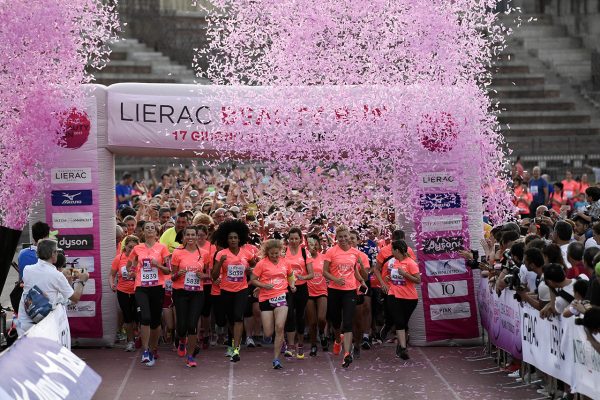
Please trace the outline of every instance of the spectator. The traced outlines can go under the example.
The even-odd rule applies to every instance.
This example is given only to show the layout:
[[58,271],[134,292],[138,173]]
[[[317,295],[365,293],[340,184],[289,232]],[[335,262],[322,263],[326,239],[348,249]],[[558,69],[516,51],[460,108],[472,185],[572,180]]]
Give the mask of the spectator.
[[577,215],[571,220],[574,222],[573,232],[574,230],[574,238],[578,241],[585,244],[586,241],[593,236],[593,232],[591,228],[591,224],[583,218]]
[[528,274],[526,279],[527,285],[527,289],[519,290],[518,293],[522,301],[528,303],[537,310],[541,310],[542,306],[537,296],[540,283],[543,282],[543,271],[544,259],[541,250],[534,248],[528,248],[524,254],[524,265],[530,273]]
[[175,226],[166,230],[160,237],[160,243],[164,244],[168,249],[171,254],[176,248],[180,246],[183,239],[182,235],[189,222],[186,212],[179,213],[175,222]]
[[[592,248],[585,251],[589,254],[584,254],[584,260],[588,269],[592,269],[592,275],[590,279],[590,286],[588,289],[586,296],[586,300],[590,301],[590,304],[597,306],[600,306],[600,267],[598,266],[600,262],[600,250],[594,251],[595,248]],[[590,256],[594,253],[593,260],[590,264],[592,265],[588,264]]]
[[18,256],[19,278],[21,281],[23,278],[23,270],[27,265],[31,265],[37,263],[38,259],[37,254],[37,248],[36,246],[39,241],[48,238],[50,233],[50,229],[49,225],[43,222],[39,221],[32,225],[31,229],[32,237],[34,244],[28,247],[21,250]]
[[579,193],[580,184],[576,181],[573,178],[572,172],[570,170],[566,170],[565,179],[561,183],[563,187],[562,189],[568,201],[572,201]]
[[565,266],[570,269],[572,265],[568,262],[567,255],[567,250],[568,246],[571,242],[572,237],[573,233],[573,229],[571,225],[567,222],[563,221],[559,221],[555,224],[554,231],[554,238],[553,242],[561,248],[562,256]]
[[600,307],[592,307],[584,313],[583,321],[583,325],[585,329],[587,339],[590,343],[597,353],[600,353],[600,343],[595,339],[594,335],[600,333]]
[[159,222],[162,226],[163,225],[170,220],[171,220],[171,213],[170,208],[165,207],[161,207],[158,212],[159,214],[158,219],[159,217]]
[[583,175],[582,173],[581,179],[579,185],[579,190],[578,190],[580,194],[583,193],[590,187],[588,179],[588,176],[585,172]]
[[132,207],[132,194],[133,186],[132,188],[133,179],[132,175],[126,171],[122,176],[120,184],[116,185],[115,189],[117,200],[117,209],[120,209],[124,207]]
[[571,303],[568,308],[563,311],[563,317],[568,318],[579,315],[586,312],[585,307],[581,302],[585,299],[589,284],[588,280],[580,279],[575,281],[573,285],[574,299]]
[[560,182],[556,182],[554,185],[554,191],[549,197],[549,205],[552,209],[558,213],[561,213],[563,206],[567,204],[567,198],[563,191],[563,184]]
[[592,230],[592,237],[586,240],[585,245],[585,249],[596,247],[600,247],[600,222],[598,222],[593,225]]
[[[89,277],[87,272],[80,273],[76,270],[73,271],[74,285],[74,289],[63,273],[59,272],[53,264],[57,263],[58,253],[57,242],[49,239],[43,239],[38,242],[37,249],[38,262],[25,268],[23,273],[24,293],[28,293],[35,285],[45,294],[52,305],[54,306],[60,301],[64,299],[68,299],[75,303],[79,302],[85,283]],[[24,300],[26,296],[22,296],[19,306],[17,329],[20,337],[35,324],[25,310]]]
[[567,278],[573,279],[576,278],[582,274],[587,274],[583,263],[584,245],[580,242],[575,241],[569,244],[567,248],[567,260],[570,264],[571,268],[567,270]]
[[574,299],[573,292],[573,288],[574,280],[567,278],[562,265],[554,263],[553,264],[549,264],[544,267],[544,278],[545,282],[550,289],[551,297],[550,303],[544,307],[540,313],[542,318],[557,314],[561,314]]

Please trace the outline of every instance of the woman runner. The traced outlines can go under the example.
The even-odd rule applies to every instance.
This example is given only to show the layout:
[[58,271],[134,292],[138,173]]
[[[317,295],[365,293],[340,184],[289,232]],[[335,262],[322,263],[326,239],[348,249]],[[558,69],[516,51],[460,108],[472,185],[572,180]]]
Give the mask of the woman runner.
[[196,362],[193,354],[197,339],[197,328],[204,301],[203,279],[208,277],[206,271],[209,265],[209,253],[199,248],[197,241],[197,227],[190,226],[185,228],[183,241],[185,246],[175,249],[172,256],[172,263],[173,299],[175,307],[177,327],[177,336],[179,337],[178,356],[183,357],[187,356],[186,363],[187,367],[196,367]]
[[[258,288],[258,297],[263,329],[265,337],[271,337],[275,331],[274,352],[273,369],[281,369],[282,365],[278,357],[284,338],[284,328],[288,311],[287,299],[296,291],[293,271],[290,265],[282,260],[280,256],[283,247],[280,241],[276,239],[267,240],[263,245],[263,251],[265,258],[258,262],[251,275],[251,284]],[[289,282],[290,293],[287,291],[288,287]]]
[[[209,347],[211,331],[211,310],[213,305],[212,292],[212,280],[210,277],[210,271],[212,271],[213,264],[213,260],[217,250],[215,245],[208,240],[208,227],[205,225],[197,225],[198,247],[209,254],[209,259],[208,268],[209,274],[203,281],[204,303],[201,315],[201,320],[199,334],[202,345],[202,349],[206,350]],[[197,353],[195,349],[193,353]]]
[[364,280],[360,275],[359,266],[364,269],[358,250],[350,247],[350,230],[344,226],[339,226],[336,231],[337,245],[329,249],[324,256],[323,275],[329,280],[328,291],[328,309],[329,319],[334,330],[335,340],[332,352],[337,355],[342,349],[342,339],[344,354],[342,367],[347,369],[353,360],[351,350],[353,339],[352,330],[357,298],[357,288],[362,287],[365,291],[367,287]]
[[[136,236],[130,235],[123,240],[124,247],[124,251],[118,253],[112,263],[109,281],[109,284],[112,290],[117,293],[117,299],[123,314],[123,322],[125,326],[127,338],[127,343],[125,351],[130,352],[135,351],[134,334],[134,327],[137,311],[137,305],[135,299],[135,278],[129,275],[127,269],[127,261],[134,247],[139,244],[139,240]],[[115,277],[117,277],[117,283],[115,286]]]
[[406,332],[409,320],[416,307],[418,300],[418,296],[415,285],[421,282],[419,268],[416,262],[410,257],[408,247],[404,240],[397,240],[392,243],[393,258],[384,266],[382,276],[381,282],[382,289],[387,295],[386,303],[387,307],[386,311],[391,318],[395,326],[398,343],[396,349],[396,353],[397,357],[407,360],[410,358],[407,351]]
[[161,318],[165,279],[170,272],[170,254],[166,246],[157,241],[157,224],[148,220],[143,227],[145,242],[134,247],[130,254],[127,269],[129,275],[135,277],[135,298],[141,312],[141,332],[143,352],[141,362],[150,367],[155,364],[157,347],[161,329]]
[[322,254],[321,241],[317,234],[310,234],[307,239],[310,256],[308,262],[313,271],[314,277],[307,282],[309,297],[306,310],[307,322],[309,326],[309,332],[311,344],[310,356],[317,356],[317,330],[321,340],[322,351],[328,351],[328,343],[325,331],[327,312],[327,283],[323,275],[323,271],[324,255]]
[[215,234],[216,244],[224,249],[216,253],[216,261],[212,271],[212,280],[220,279],[220,300],[229,324],[233,327],[233,338],[232,345],[228,350],[228,354],[231,354],[231,362],[240,362],[240,347],[243,330],[243,321],[247,298],[247,275],[256,261],[250,253],[242,248],[248,241],[249,230],[246,224],[239,220],[229,220],[220,224]]
[[305,311],[309,295],[306,282],[312,279],[314,275],[311,267],[307,262],[307,257],[306,250],[300,246],[302,241],[302,231],[298,228],[291,228],[288,233],[288,246],[284,260],[291,266],[296,278],[296,292],[291,294],[288,305],[288,312],[285,329],[287,338],[287,345],[284,353],[286,357],[294,357],[295,343],[297,337],[298,344],[297,353],[296,357],[299,359],[304,359],[304,351],[303,344],[304,340],[305,318]]

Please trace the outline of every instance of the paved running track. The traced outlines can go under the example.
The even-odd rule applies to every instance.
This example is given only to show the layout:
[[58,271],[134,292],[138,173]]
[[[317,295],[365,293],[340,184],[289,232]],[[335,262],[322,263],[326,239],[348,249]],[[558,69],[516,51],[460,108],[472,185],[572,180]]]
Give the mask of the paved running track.
[[224,357],[224,346],[217,346],[201,352],[197,358],[198,367],[190,369],[170,348],[163,346],[159,351],[160,358],[154,367],[149,368],[140,364],[140,353],[126,353],[121,346],[110,349],[74,349],[75,353],[86,361],[104,379],[94,399],[124,400],[137,399],[245,399],[283,399],[287,400],[302,399],[392,400],[405,399],[462,400],[505,399],[533,399],[541,397],[530,387],[510,389],[505,385],[514,386],[514,380],[507,377],[505,372],[482,374],[473,371],[495,367],[492,359],[469,361],[469,358],[482,354],[482,348],[432,347],[410,349],[411,360],[404,361],[394,357],[394,347],[388,345],[361,352],[361,357],[346,370],[341,368],[341,357],[321,352],[314,358],[307,355],[305,359],[284,361],[284,370],[271,369],[271,347],[242,349],[240,362],[234,364]]

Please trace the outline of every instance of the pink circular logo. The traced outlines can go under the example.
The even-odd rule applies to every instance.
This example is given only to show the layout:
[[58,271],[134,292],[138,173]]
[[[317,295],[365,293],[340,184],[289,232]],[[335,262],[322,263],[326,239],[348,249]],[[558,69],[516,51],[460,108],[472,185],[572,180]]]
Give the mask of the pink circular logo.
[[420,142],[425,149],[432,152],[444,153],[450,151],[455,146],[458,133],[458,126],[451,114],[444,112],[440,112],[435,115],[425,114],[421,119],[417,127]]
[[89,136],[91,124],[87,114],[83,111],[79,111],[74,108],[62,119],[62,125],[64,129],[63,139],[60,146],[71,149],[77,149],[87,142]]

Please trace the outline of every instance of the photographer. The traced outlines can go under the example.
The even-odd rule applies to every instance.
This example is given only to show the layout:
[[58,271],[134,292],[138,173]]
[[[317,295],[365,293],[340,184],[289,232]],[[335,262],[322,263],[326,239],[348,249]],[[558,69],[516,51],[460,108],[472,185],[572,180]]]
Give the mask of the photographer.
[[543,270],[544,260],[542,252],[537,248],[530,248],[524,251],[524,265],[530,273],[528,274],[526,280],[527,284],[526,288],[522,285],[518,288],[517,293],[522,302],[526,302],[534,308],[538,310],[542,310],[542,303],[538,297],[538,289],[543,279]]
[[76,271],[74,276],[75,278],[74,289],[71,285],[63,273],[58,271],[54,264],[57,263],[58,255],[57,242],[49,239],[44,239],[38,242],[37,249],[38,262],[25,268],[23,273],[24,293],[21,299],[19,306],[17,329],[20,337],[35,324],[25,310],[25,297],[32,288],[36,285],[45,294],[52,306],[56,305],[59,302],[61,294],[64,299],[70,299],[74,304],[78,302],[82,294],[85,283],[89,278],[89,275],[85,272],[80,273]]
[[499,277],[496,281],[496,291],[498,295],[507,287],[505,280],[506,276],[514,272],[518,276],[520,269],[521,260],[522,261],[524,242],[522,246],[518,246],[520,249],[520,254],[512,255],[511,248],[516,241],[520,239],[520,234],[513,230],[510,230],[503,233],[501,241],[502,258],[501,258],[499,263],[493,267],[498,271],[499,269]]

